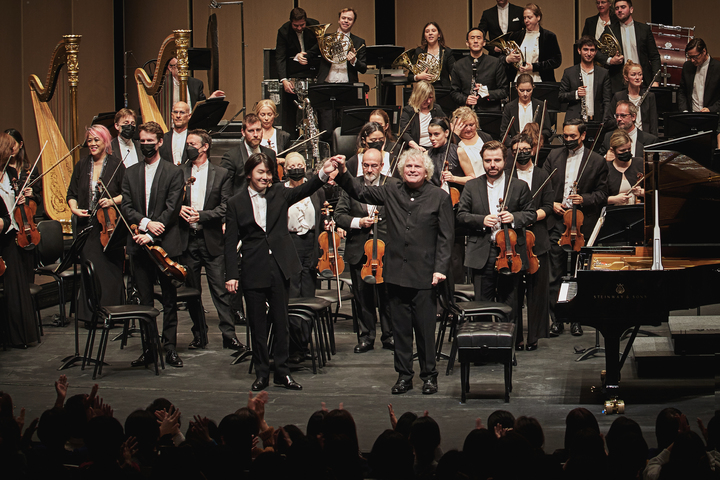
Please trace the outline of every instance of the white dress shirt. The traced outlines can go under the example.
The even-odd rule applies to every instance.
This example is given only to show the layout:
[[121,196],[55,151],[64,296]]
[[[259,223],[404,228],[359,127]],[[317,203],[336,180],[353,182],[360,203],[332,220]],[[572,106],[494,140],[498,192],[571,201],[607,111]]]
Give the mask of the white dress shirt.
[[[303,235],[314,228],[316,223],[315,216],[315,210],[310,197],[307,197],[290,206],[288,210],[288,229],[290,233],[295,233],[298,235]],[[284,183],[287,188],[292,188],[289,181]],[[303,183],[307,181],[305,178]]]
[[[495,214],[499,213],[499,207],[501,204],[500,200],[504,194],[504,172],[492,183],[487,179],[487,188],[488,202],[490,214]],[[492,229],[491,239],[494,241],[497,234],[501,227],[501,223],[499,221]]]
[[[338,64],[332,63],[326,82],[329,83],[348,83],[349,81],[347,65],[347,62],[343,62]],[[345,35],[352,45],[349,34],[344,33],[338,29],[337,33]]]
[[635,63],[640,64],[637,46],[637,43],[634,26],[634,21],[632,21],[627,24],[621,24],[622,47],[625,61],[631,60]]
[[595,37],[596,40],[599,40],[603,33],[604,33],[605,27],[610,25],[611,21],[609,20],[605,23],[598,15],[598,21],[596,26]]
[[710,59],[709,55],[707,59],[700,67],[697,68],[693,83],[692,96],[692,111],[699,112],[704,108],[704,95],[705,85]]
[[[539,31],[526,31],[522,44],[520,46],[520,50],[524,58],[526,63],[531,64],[537,63],[539,60]],[[541,82],[542,80],[539,72],[530,72],[535,82]],[[515,78],[519,77],[519,71]]]
[[[594,109],[594,68],[588,72],[585,71],[581,65],[580,70],[583,80],[583,84],[586,88],[586,104],[588,117],[594,117],[595,114]],[[580,99],[577,90],[576,92],[576,99]]]
[[631,140],[631,150],[630,150],[633,154],[634,157],[635,155],[637,140],[637,135],[638,129],[633,127],[632,131],[627,132]]
[[566,167],[564,183],[563,204],[564,208],[572,208],[572,203],[568,197],[572,193],[573,185],[577,179],[585,148],[583,145],[576,151],[571,153],[566,160]]
[[117,137],[119,146],[121,151],[119,153],[124,164],[126,169],[139,162],[133,139],[127,140],[121,135]]
[[[162,159],[158,158],[158,160],[151,164],[145,163],[145,210],[147,215],[149,211],[149,205],[155,174]],[[145,217],[140,223],[139,227],[142,232],[147,232],[147,225],[152,220],[148,217]],[[149,233],[148,235],[152,240],[152,237]]]
[[533,119],[533,114],[532,101],[527,106],[523,106],[520,102],[518,102],[519,118],[518,117],[519,125],[519,131],[523,131],[527,123],[532,123]]
[[187,127],[183,132],[179,133],[173,129],[172,138],[172,149],[173,163],[176,165],[181,165],[182,161],[183,153],[186,147],[186,142],[188,130]]
[[485,174],[482,158],[480,152],[484,143],[482,139],[478,137],[477,142],[473,145],[466,144],[463,139],[459,142],[459,146],[463,148],[470,160],[474,170],[475,178]]
[[267,202],[265,195],[267,189],[265,189],[260,193],[248,186],[248,190],[253,207],[254,218],[258,226],[264,231],[266,231]]
[[[202,165],[198,166],[193,164],[191,171],[191,175],[196,178],[190,189],[190,197],[191,205],[195,210],[199,212],[203,210],[208,184],[209,160],[206,160]],[[191,227],[196,229],[199,227],[198,223],[190,223]]]
[[509,18],[509,2],[503,7],[497,5],[498,17],[499,25],[501,30],[503,34],[506,34],[508,30]]
[[429,148],[432,144],[429,139],[428,130],[429,124],[432,119],[432,113],[426,113],[418,112],[418,116],[420,125],[420,136],[418,144],[421,146]]
[[534,169],[534,165],[530,162],[530,167],[526,170],[516,169],[517,174],[519,179],[525,181],[531,191],[532,191],[532,178]]
[[244,145],[248,154],[248,156],[252,156],[252,155],[257,153],[261,153],[260,147],[259,146],[254,149],[253,150],[247,142],[248,141],[243,141]]

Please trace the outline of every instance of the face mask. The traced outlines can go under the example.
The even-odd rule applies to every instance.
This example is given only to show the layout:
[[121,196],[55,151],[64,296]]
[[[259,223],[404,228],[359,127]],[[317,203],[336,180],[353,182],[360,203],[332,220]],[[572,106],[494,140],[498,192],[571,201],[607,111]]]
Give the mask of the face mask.
[[194,147],[189,145],[188,144],[186,148],[187,156],[189,161],[194,161],[199,155],[199,150]]
[[564,146],[569,150],[573,151],[578,147],[579,143],[579,139],[576,139],[572,140],[564,140]]
[[130,124],[122,125],[120,135],[124,138],[128,140],[130,140],[133,136],[135,132],[135,126]]
[[366,142],[368,149],[371,149],[382,150],[383,146],[384,146],[384,142],[380,141],[375,141],[373,142]]
[[532,157],[532,153],[530,152],[519,152],[517,156],[517,163],[521,165],[525,165],[531,161]]
[[141,144],[141,151],[145,158],[150,158],[154,157],[157,151],[156,148],[157,143],[152,143],[154,144]]
[[303,168],[297,168],[293,169],[288,169],[287,172],[287,176],[291,179],[297,181],[302,179],[305,175],[305,169]]
[[632,158],[632,153],[631,151],[627,151],[616,155],[616,156],[619,161],[626,162],[630,161]]

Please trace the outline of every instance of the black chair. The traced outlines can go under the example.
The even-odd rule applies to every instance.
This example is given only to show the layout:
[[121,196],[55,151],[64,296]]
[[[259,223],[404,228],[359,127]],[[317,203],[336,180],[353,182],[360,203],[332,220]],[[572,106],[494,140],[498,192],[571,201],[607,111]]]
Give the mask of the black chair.
[[356,154],[357,148],[356,144],[357,140],[357,135],[343,135],[341,132],[341,127],[336,127],[332,134],[332,150],[335,155],[345,155],[347,159]]
[[[189,302],[196,299],[201,303],[200,313],[202,317],[201,321],[204,327],[201,331],[202,336],[201,340],[206,345],[208,344],[207,331],[207,326],[205,314],[201,299],[201,293],[198,289],[189,287],[183,285],[178,287],[176,291],[177,298],[176,300],[178,303],[183,302]],[[154,298],[161,302],[162,300],[162,290],[160,285],[154,285]]]
[[99,303],[102,296],[101,286],[95,275],[93,263],[88,260],[82,265],[82,278],[89,309],[93,315],[89,330],[81,369],[84,370],[86,363],[92,353],[98,324],[101,320],[102,332],[98,347],[98,351],[93,374],[93,380],[98,374],[102,374],[102,368],[106,352],[110,329],[114,326],[114,322],[123,322],[127,324],[132,319],[139,319],[143,351],[152,358],[155,368],[155,374],[159,376],[158,357],[164,370],[164,361],[160,353],[162,346],[157,328],[156,319],[160,312],[153,307],[141,305],[134,305],[104,306]]
[[334,347],[334,332],[332,329],[330,313],[331,302],[322,298],[314,297],[305,297],[301,298],[290,298],[288,308],[289,314],[294,313],[304,314],[311,319],[310,325],[311,329],[311,341],[312,341],[313,330],[315,334],[315,350],[317,353],[319,366],[323,367],[335,352]]
[[58,286],[60,325],[65,326],[68,322],[66,312],[65,286],[67,281],[72,281],[73,289],[73,295],[71,299],[71,311],[74,307],[75,303],[75,284],[77,276],[73,269],[67,269],[61,272],[56,272],[59,265],[59,261],[64,252],[64,242],[62,226],[58,220],[45,220],[37,224],[38,231],[40,232],[41,238],[37,248],[39,264],[35,269],[36,275],[52,277]]

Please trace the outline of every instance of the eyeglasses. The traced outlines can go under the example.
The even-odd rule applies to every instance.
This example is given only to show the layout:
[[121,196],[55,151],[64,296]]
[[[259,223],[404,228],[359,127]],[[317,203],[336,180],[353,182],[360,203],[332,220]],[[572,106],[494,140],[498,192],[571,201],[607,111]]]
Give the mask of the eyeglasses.
[[701,57],[704,53],[704,52],[699,54],[693,55],[687,55],[686,53],[686,58],[689,60],[695,60]]
[[177,68],[178,64],[177,63],[175,64],[168,64],[168,68],[173,69]]
[[617,114],[617,113],[613,115],[615,116],[613,117],[618,118],[622,118],[629,117],[633,114]]

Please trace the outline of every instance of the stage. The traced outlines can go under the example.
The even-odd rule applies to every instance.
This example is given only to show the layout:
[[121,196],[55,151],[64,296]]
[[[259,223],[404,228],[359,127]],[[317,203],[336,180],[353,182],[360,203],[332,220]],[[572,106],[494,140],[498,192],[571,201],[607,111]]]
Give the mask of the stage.
[[[606,363],[603,355],[575,363],[574,346],[591,347],[595,339],[595,330],[587,326],[583,337],[571,337],[567,327],[560,337],[540,340],[538,351],[517,353],[517,365],[513,370],[513,390],[509,403],[503,403],[503,365],[471,366],[470,379],[471,385],[466,404],[460,404],[460,366],[456,362],[454,375],[445,376],[446,360],[439,361],[439,393],[430,396],[422,395],[420,382],[416,373],[414,389],[404,395],[390,395],[390,389],[396,379],[391,351],[379,348],[363,354],[353,354],[356,339],[351,321],[342,319],[335,326],[337,353],[322,370],[313,375],[309,359],[292,375],[304,387],[301,392],[293,392],[271,385],[267,390],[270,396],[265,418],[272,427],[295,423],[304,431],[308,418],[324,401],[330,410],[343,403],[356,420],[361,451],[369,452],[377,436],[390,426],[387,405],[391,402],[398,417],[404,412],[411,411],[421,415],[425,409],[440,425],[443,450],[461,449],[465,436],[475,425],[475,418],[486,419],[495,409],[507,409],[516,416],[525,415],[536,417],[544,428],[546,453],[562,447],[565,415],[574,407],[585,407],[595,414],[604,434],[617,416],[602,414],[603,395],[591,393],[591,386],[600,386],[600,373]],[[100,384],[99,396],[112,406],[121,424],[134,409],[145,408],[154,398],[165,397],[179,407],[183,414],[182,429],[184,433],[193,415],[206,416],[219,423],[222,417],[245,405],[254,375],[248,373],[248,360],[232,366],[232,350],[223,350],[215,312],[206,286],[204,292],[210,343],[207,349],[190,351],[186,348],[192,337],[188,311],[179,311],[178,353],[185,364],[183,368],[166,367],[157,377],[151,368],[131,368],[129,363],[141,354],[139,336],[131,337],[125,350],[120,350],[120,342],[109,343],[102,377],[92,380],[92,367],[81,370],[79,365],[60,372],[61,359],[74,353],[74,324],[63,327],[47,326],[41,343],[26,350],[10,349],[0,352],[0,389],[13,397],[16,416],[22,407],[26,407],[26,425],[53,405],[55,397],[53,382],[62,374],[68,375],[69,395],[89,392],[93,383]],[[685,413],[693,430],[698,431],[695,420],[699,416],[706,424],[716,408],[715,380],[710,378],[638,378],[632,355],[622,370],[621,397],[626,403],[626,415],[639,423],[649,446],[656,446],[654,435],[655,417],[662,408],[673,406]],[[702,308],[702,315],[718,315],[720,307],[716,305]],[[245,344],[245,326],[236,326],[239,339]],[[87,331],[80,328],[81,354]],[[56,309],[43,310],[47,322]],[[695,310],[673,314],[696,315]],[[664,327],[648,327],[659,332]],[[347,304],[341,311],[350,313]],[[444,350],[450,352],[447,341]]]

